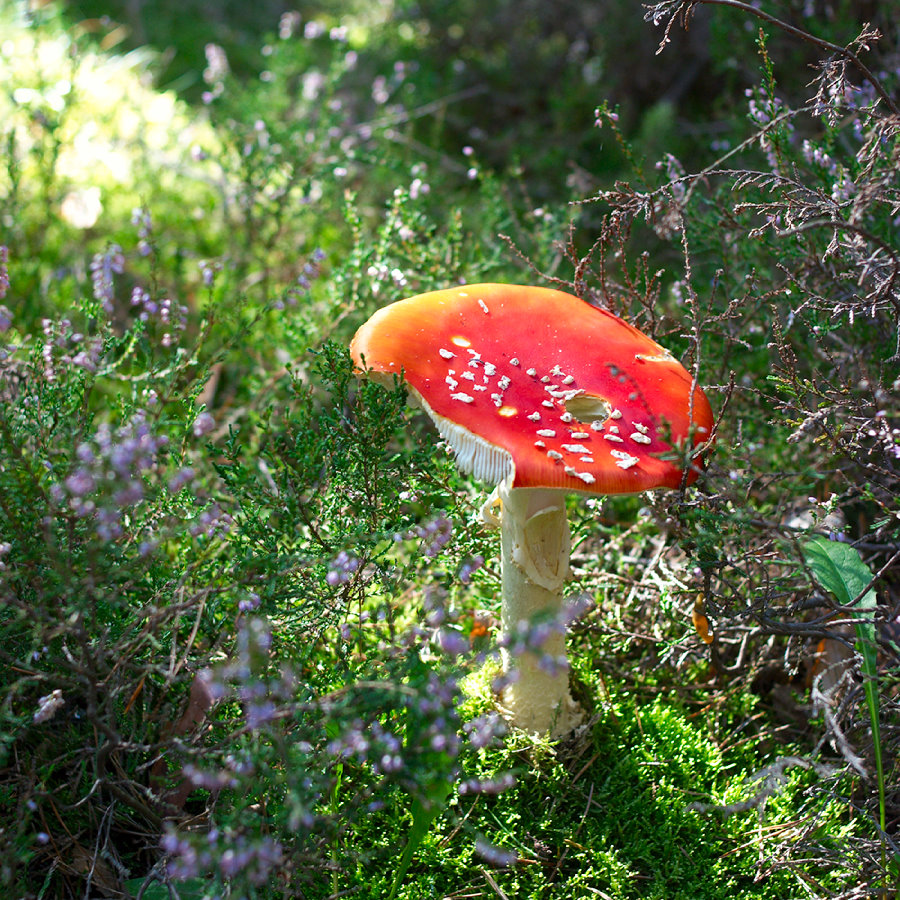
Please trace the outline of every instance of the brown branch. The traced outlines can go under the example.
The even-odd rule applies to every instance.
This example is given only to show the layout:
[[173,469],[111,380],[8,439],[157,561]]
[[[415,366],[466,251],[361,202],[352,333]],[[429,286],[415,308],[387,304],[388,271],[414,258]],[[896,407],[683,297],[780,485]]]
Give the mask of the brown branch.
[[[876,75],[869,69],[849,46],[841,46],[811,34],[741,0],[694,0],[694,2],[732,7],[753,15],[769,23],[798,38],[837,55],[841,56],[850,61],[873,87],[881,99],[894,115],[900,116],[900,108],[887,92]],[[693,2],[688,6],[694,6]]]

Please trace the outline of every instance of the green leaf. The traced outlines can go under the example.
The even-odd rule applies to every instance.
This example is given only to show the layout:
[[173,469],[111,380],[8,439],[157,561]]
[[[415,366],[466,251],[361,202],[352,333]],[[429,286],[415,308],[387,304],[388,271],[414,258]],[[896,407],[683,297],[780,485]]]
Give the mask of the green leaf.
[[[124,885],[128,896],[133,897],[141,896],[142,900],[170,900],[172,894],[167,885],[157,882],[145,886],[147,880],[143,877],[127,880]],[[198,878],[191,878],[186,880],[178,882],[178,896],[184,900],[201,900],[206,894],[207,885],[204,879]],[[143,887],[143,893],[139,893]]]
[[397,866],[394,882],[388,900],[393,900],[402,883],[415,852],[427,835],[433,822],[445,807],[452,785],[449,779],[436,778],[426,786],[424,797],[414,799],[411,807],[412,821],[408,834],[406,846]]
[[856,549],[845,543],[816,538],[805,545],[804,554],[806,562],[821,587],[833,594],[842,606],[852,606],[857,637],[856,647],[861,657],[861,667],[864,678],[864,688],[872,729],[874,753],[879,795],[880,825],[883,832],[886,825],[883,766],[880,739],[878,688],[877,651],[874,621],[876,598],[873,588],[866,589],[872,580],[872,573],[863,561]]
[[[805,545],[804,552],[807,564],[822,587],[834,595],[840,604],[849,605],[860,595],[872,579],[872,573],[862,560],[857,550],[848,544],[820,538],[816,538]],[[856,609],[865,610],[873,609],[876,603],[874,590],[869,589],[856,605]]]
[[817,538],[807,543],[804,549],[806,561],[821,587],[832,594],[843,607],[853,605],[853,612],[856,620],[857,648],[862,657],[862,670],[868,682],[877,683],[877,646],[875,637],[874,616],[876,597],[873,589],[865,590],[872,580],[872,573],[862,560],[857,550],[848,544]]

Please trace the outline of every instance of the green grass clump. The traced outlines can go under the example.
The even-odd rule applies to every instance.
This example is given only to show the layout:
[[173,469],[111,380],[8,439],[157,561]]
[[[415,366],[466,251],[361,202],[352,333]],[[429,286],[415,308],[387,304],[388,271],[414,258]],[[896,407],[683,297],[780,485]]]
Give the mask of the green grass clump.
[[[817,813],[815,825],[794,818],[815,778],[804,770],[791,770],[764,802],[727,816],[729,803],[739,804],[761,791],[758,782],[743,783],[739,773],[760,759],[753,750],[724,754],[709,737],[705,728],[670,700],[637,701],[624,690],[616,692],[584,736],[557,747],[519,735],[509,737],[502,747],[480,753],[465,765],[463,776],[490,784],[506,772],[515,782],[500,793],[457,796],[420,849],[399,896],[409,898],[497,888],[512,897],[604,895],[615,898],[751,898],[800,896],[798,882],[789,872],[776,870],[765,857],[765,849],[775,852],[787,837],[802,832],[806,842],[847,840],[856,827],[840,803]],[[386,896],[392,870],[373,865],[360,880],[347,883],[364,896]],[[823,889],[839,889],[851,870],[809,871]],[[375,830],[373,848],[378,857],[390,852],[391,837]]]

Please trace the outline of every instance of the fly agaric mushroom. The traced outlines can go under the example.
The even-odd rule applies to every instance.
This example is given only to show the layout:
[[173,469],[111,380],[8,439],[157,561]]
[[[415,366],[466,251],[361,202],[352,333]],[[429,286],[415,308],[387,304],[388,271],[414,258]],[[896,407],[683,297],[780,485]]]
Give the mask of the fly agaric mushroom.
[[[711,434],[713,419],[708,399],[686,370],[660,345],[611,313],[555,289],[497,284],[476,284],[418,295],[380,309],[358,330],[351,344],[351,355],[361,374],[389,383],[400,375],[455,454],[460,469],[497,486],[483,513],[501,526],[502,630],[507,637],[543,617],[559,617],[562,611],[562,586],[569,572],[570,536],[564,499],[568,493],[612,494],[678,487],[698,477],[703,449]],[[565,659],[565,634],[553,631],[539,652],[503,653],[504,670],[518,674],[501,697],[513,725],[532,732],[562,734],[578,722],[579,711],[568,690],[568,671],[542,665],[543,658]],[[688,462],[673,451],[673,444],[689,444]]]

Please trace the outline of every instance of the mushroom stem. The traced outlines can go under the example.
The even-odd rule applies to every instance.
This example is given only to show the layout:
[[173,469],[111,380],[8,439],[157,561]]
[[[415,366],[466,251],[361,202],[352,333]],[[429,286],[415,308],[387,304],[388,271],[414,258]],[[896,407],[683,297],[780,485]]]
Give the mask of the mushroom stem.
[[[564,626],[561,620],[563,583],[568,575],[571,540],[563,491],[511,487],[505,482],[497,489],[500,503],[502,598],[501,616],[505,647],[502,652],[504,671],[513,671],[515,679],[504,691],[503,702],[514,725],[528,731],[558,736],[571,729],[580,718],[578,706],[569,695]],[[521,649],[522,637],[543,638],[538,646]]]

